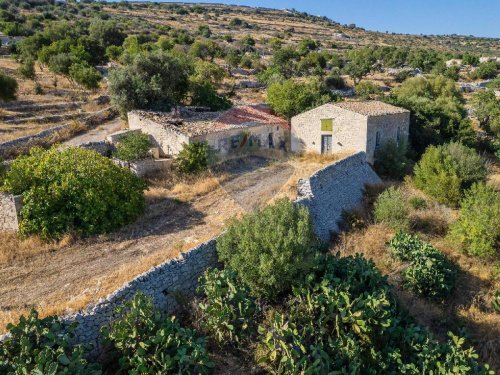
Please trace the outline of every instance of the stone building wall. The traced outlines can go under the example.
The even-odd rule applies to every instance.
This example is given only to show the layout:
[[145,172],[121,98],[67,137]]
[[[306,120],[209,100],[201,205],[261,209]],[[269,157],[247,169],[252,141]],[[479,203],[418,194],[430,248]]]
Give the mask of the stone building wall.
[[365,185],[374,185],[382,182],[367,162],[365,152],[360,152],[341,160],[337,161],[318,171],[308,178],[299,180],[298,187],[298,197],[296,202],[309,208],[316,235],[323,241],[328,241],[332,233],[340,231],[338,225],[342,218],[342,212],[355,208],[362,202]]
[[373,163],[376,149],[376,133],[379,132],[380,136],[380,143],[379,147],[383,146],[383,144],[390,140],[397,142],[407,142],[409,135],[410,113],[408,110],[408,112],[388,114],[379,116],[372,116],[368,117],[368,130],[366,150],[368,162]]
[[17,231],[19,227],[19,213],[22,207],[22,196],[15,196],[12,194],[4,193],[0,193],[0,230],[5,231]]
[[[291,148],[292,152],[310,152],[321,153],[321,135],[332,135],[332,153],[337,153],[353,151],[366,151],[367,117],[360,114],[337,107],[332,104],[326,104],[298,115],[291,119]],[[333,119],[332,131],[326,132],[321,130],[321,119]]]
[[[274,149],[279,149],[281,144],[286,143],[287,133],[288,131],[279,126],[263,125],[257,125],[244,128],[238,128],[211,133],[191,138],[190,141],[205,141],[219,153],[223,156],[231,153],[247,146],[246,141],[244,146],[242,143],[242,135],[246,133],[252,137],[253,139],[255,149],[261,148],[264,149],[269,149],[269,135],[272,134]],[[235,140],[233,145],[233,137],[240,137],[239,142]]]
[[142,132],[151,136],[154,147],[158,147],[160,151],[160,156],[164,157],[166,156],[177,155],[182,149],[184,144],[189,144],[189,137],[185,135],[175,132],[168,127],[141,116],[136,112],[133,111],[128,113],[128,122],[130,130],[141,130]]

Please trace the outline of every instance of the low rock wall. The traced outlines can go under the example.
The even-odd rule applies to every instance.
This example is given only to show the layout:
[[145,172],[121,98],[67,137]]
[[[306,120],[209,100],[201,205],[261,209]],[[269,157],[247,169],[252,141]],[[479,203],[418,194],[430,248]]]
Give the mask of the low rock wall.
[[94,356],[102,350],[102,344],[100,340],[100,327],[113,321],[116,317],[115,313],[116,307],[125,301],[131,299],[137,292],[141,292],[151,297],[156,307],[168,313],[174,313],[180,309],[175,297],[181,294],[183,298],[194,296],[199,277],[207,268],[217,266],[216,245],[217,238],[213,238],[180,255],[178,258],[167,261],[138,276],[107,297],[94,304],[89,306],[82,312],[64,317],[64,320],[68,323],[75,321],[79,322],[76,332],[77,341],[81,343],[91,343],[94,348]]
[[298,187],[298,198],[295,202],[309,208],[316,235],[324,241],[328,241],[332,233],[340,231],[338,225],[342,218],[342,213],[356,207],[362,202],[365,186],[379,184],[381,180],[368,163],[364,152],[360,152],[335,162],[318,171],[308,178],[299,180]]

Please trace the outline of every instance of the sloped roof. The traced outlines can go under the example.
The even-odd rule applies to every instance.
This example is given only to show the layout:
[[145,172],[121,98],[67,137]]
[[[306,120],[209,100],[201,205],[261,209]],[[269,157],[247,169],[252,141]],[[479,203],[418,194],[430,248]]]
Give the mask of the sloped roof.
[[289,125],[287,120],[272,114],[270,108],[265,105],[258,104],[256,105],[247,105],[234,107],[226,111],[218,112],[208,112],[204,111],[200,112],[183,109],[181,111],[171,112],[133,111],[140,116],[151,120],[174,131],[190,137],[220,132],[237,128],[243,128],[262,125],[279,126],[288,129]]
[[333,103],[333,106],[361,114],[367,116],[376,116],[389,114],[404,113],[409,111],[403,108],[388,104],[380,101],[372,100],[367,100],[363,101],[348,101]]

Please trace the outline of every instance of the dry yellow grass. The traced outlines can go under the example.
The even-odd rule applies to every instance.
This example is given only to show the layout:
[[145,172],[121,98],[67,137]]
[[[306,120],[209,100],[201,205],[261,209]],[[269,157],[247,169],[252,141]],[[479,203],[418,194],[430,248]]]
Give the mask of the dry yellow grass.
[[42,253],[54,251],[66,246],[68,246],[74,242],[74,238],[70,235],[65,236],[64,238],[57,242],[44,242],[39,237],[33,236],[26,239],[20,239],[15,232],[0,232],[0,264],[5,264],[15,260],[25,259]]
[[207,176],[206,175],[187,182],[179,182],[172,188],[171,192],[174,197],[182,201],[190,201],[195,198],[206,194],[215,190],[219,188],[221,183],[225,181],[228,177],[227,175],[213,176]]

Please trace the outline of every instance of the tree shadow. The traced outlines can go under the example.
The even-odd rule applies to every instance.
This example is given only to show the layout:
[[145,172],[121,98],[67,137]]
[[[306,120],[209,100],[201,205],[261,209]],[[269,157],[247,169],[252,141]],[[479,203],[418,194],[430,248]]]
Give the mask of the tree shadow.
[[166,198],[148,205],[143,215],[135,222],[124,227],[118,231],[110,234],[108,239],[114,241],[122,241],[143,238],[150,236],[154,236],[171,234],[191,228],[197,225],[203,224],[206,214],[193,208],[192,204],[183,202],[170,198]]

